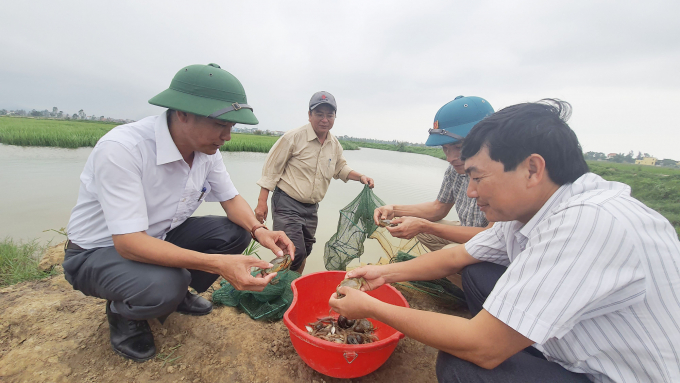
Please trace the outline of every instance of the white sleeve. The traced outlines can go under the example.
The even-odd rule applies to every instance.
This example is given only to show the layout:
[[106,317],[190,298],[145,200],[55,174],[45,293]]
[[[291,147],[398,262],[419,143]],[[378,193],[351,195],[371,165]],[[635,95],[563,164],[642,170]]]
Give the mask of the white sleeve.
[[644,270],[633,245],[622,224],[602,208],[590,205],[579,205],[566,208],[540,223],[530,234],[525,250],[518,255],[497,283],[484,304],[484,308],[492,315],[528,338],[540,344],[553,337],[560,338],[569,332],[579,321],[612,312],[642,301],[645,296]]
[[509,266],[510,262],[507,251],[507,246],[504,231],[504,227],[509,223],[503,222],[497,222],[492,227],[477,234],[464,245],[467,252],[473,257],[481,261],[489,262],[505,266]]

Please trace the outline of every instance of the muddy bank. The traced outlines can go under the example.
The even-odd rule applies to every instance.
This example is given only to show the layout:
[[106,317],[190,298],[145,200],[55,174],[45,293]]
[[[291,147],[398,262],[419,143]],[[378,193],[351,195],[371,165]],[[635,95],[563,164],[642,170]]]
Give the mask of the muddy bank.
[[[163,326],[154,320],[150,321],[158,351],[158,358],[144,363],[135,363],[118,356],[111,350],[103,300],[85,296],[76,290],[75,292],[61,274],[45,280],[18,284],[0,290],[0,381],[7,382],[284,382],[349,382],[319,374],[307,366],[295,352],[283,322],[268,323],[254,321],[234,308],[217,306],[209,316],[197,317],[172,314]],[[354,382],[434,382],[436,350],[406,337],[401,340],[394,353],[382,367],[368,376],[350,380]],[[431,303],[419,301],[410,303],[417,307],[443,311]],[[58,263],[60,249],[56,246],[50,250]]]

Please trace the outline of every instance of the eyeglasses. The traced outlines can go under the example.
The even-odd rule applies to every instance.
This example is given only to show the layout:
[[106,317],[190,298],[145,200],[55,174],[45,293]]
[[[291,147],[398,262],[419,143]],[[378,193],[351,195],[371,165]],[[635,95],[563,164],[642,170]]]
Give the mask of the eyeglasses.
[[335,113],[327,114],[319,112],[313,112],[312,115],[316,118],[323,120],[324,118],[330,120],[334,120],[336,116]]

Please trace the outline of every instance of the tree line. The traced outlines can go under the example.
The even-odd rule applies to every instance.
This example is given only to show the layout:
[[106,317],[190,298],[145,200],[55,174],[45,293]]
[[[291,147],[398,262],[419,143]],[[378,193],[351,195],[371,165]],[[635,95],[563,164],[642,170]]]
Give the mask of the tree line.
[[[650,157],[655,157],[648,153],[638,152],[637,156],[634,155],[634,151],[630,150],[627,154],[619,153],[613,153],[606,155],[601,152],[596,152],[590,151],[585,153],[584,156],[586,160],[599,161],[606,161],[618,163],[629,163],[633,164],[637,160],[641,160]],[[660,166],[671,167],[680,167],[677,160],[668,159],[657,160],[656,164]]]
[[135,120],[123,119],[116,119],[108,117],[92,115],[88,116],[82,108],[76,113],[70,114],[61,110],[57,107],[53,107],[52,111],[46,110],[39,110],[33,109],[29,111],[22,109],[12,110],[0,109],[0,116],[13,116],[22,117],[45,118],[68,120],[84,120],[95,121],[118,122],[123,123],[132,122]]

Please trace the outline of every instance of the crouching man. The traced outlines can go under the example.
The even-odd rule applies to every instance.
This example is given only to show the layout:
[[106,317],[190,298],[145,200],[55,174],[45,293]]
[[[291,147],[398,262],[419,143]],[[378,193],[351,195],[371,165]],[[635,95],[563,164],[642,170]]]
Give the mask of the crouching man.
[[[188,291],[188,287],[204,293],[220,275],[238,289],[262,291],[275,274],[262,278],[251,277],[251,267],[271,267],[270,263],[240,255],[253,238],[281,257],[284,251],[294,255],[294,246],[283,232],[272,232],[259,222],[244,198],[238,194],[225,167],[219,148],[230,139],[231,129],[236,123],[257,124],[241,83],[233,76],[215,64],[187,66],[177,73],[168,89],[148,101],[170,109],[161,114],[114,128],[99,140],[88,159],[82,174],[78,199],[69,222],[67,248],[63,265],[66,279],[84,294],[105,299],[112,346],[116,353],[139,362],[153,358],[156,350],[148,319],[157,318],[162,322],[173,312],[191,315],[205,315],[212,311],[212,303]],[[228,216],[189,217],[205,199],[219,202]]]
[[464,290],[474,318],[469,319],[387,305],[360,291],[342,288],[344,298],[331,297],[330,305],[348,318],[374,317],[413,338],[440,350],[436,372],[440,382],[672,382],[680,378],[680,303],[675,292],[680,291],[680,245],[677,234],[666,218],[630,196],[630,188],[625,184],[609,182],[588,171],[578,140],[566,123],[570,110],[569,104],[554,100],[510,106],[480,121],[467,136],[462,151],[470,181],[467,192],[494,225],[463,245],[426,254],[411,261],[383,266],[367,266],[348,273],[348,277],[364,277],[372,288],[391,282],[436,279],[462,270]]

